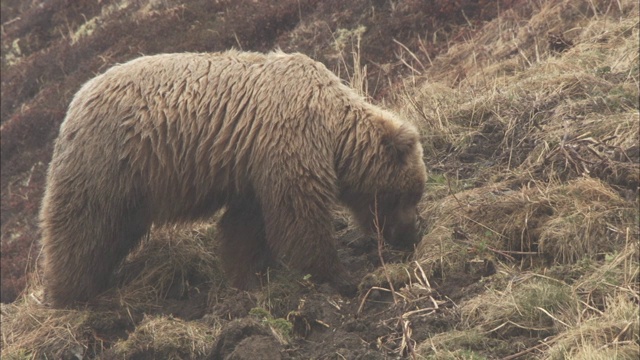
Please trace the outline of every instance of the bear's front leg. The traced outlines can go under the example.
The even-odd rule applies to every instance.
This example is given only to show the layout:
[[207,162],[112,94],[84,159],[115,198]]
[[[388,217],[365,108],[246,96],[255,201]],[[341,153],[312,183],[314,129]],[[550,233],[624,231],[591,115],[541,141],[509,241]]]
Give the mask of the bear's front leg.
[[219,237],[221,241],[220,248],[220,256],[225,273],[230,280],[232,286],[241,289],[248,289],[255,281],[255,274],[261,272],[267,265],[270,258],[269,251],[266,241],[263,218],[259,205],[253,201],[235,201],[230,204],[218,224],[221,233]]
[[278,191],[278,187],[272,187],[270,196],[261,197],[262,210],[264,215],[266,238],[270,249],[275,258],[279,259],[289,266],[305,274],[310,274],[314,282],[328,282],[343,295],[354,295],[357,288],[355,279],[350,275],[346,268],[339,260],[335,244],[330,207],[333,202],[331,191],[307,179],[297,179],[297,183],[292,183]]

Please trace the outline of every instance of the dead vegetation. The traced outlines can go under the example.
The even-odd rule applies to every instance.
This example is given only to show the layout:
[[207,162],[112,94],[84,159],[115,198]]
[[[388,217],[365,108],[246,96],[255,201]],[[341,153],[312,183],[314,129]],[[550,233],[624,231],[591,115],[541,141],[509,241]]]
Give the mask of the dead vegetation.
[[[640,176],[638,149],[638,85],[638,7],[634,2],[551,1],[539,3],[530,19],[519,18],[515,11],[508,11],[481,30],[476,37],[451,47],[446,55],[437,58],[413,96],[404,98],[405,115],[424,123],[427,158],[433,168],[423,214],[428,229],[414,256],[444,283],[476,275],[485,290],[456,304],[461,316],[455,332],[436,333],[418,347],[418,352],[427,358],[481,358],[489,356],[552,358],[636,358],[639,352],[638,313],[638,183]],[[546,34],[561,34],[566,43],[561,50],[547,41]]]
[[[463,39],[448,39],[449,50],[433,57],[419,46],[425,39],[403,46],[399,66],[409,69],[402,81],[389,84],[397,93],[384,99],[422,129],[425,159],[431,172],[420,214],[424,236],[412,257],[379,247],[358,235],[341,218],[336,225],[349,267],[363,276],[359,298],[345,299],[299,275],[276,270],[265,275],[263,286],[249,293],[227,288],[215,258],[215,227],[203,224],[177,229],[159,229],[120,267],[117,289],[99,298],[90,310],[52,310],[41,304],[37,274],[22,297],[12,304],[2,304],[2,359],[154,358],[299,358],[528,359],[636,359],[640,353],[640,282],[639,183],[640,179],[639,112],[639,5],[633,0],[536,0],[500,12],[500,16],[484,24],[470,23]],[[371,63],[360,55],[356,32],[340,50],[345,75],[364,93],[374,85],[366,75]],[[312,27],[296,28],[295,37],[307,34]]]

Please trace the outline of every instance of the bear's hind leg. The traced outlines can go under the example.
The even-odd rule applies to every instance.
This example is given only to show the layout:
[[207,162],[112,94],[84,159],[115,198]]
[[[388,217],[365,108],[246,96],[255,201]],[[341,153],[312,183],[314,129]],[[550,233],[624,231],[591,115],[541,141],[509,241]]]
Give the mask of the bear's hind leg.
[[219,255],[225,272],[232,286],[241,289],[245,289],[251,286],[254,280],[254,275],[264,269],[270,259],[270,253],[266,243],[264,225],[262,212],[257,204],[251,201],[239,201],[230,204],[218,224],[221,239]]
[[[120,212],[107,212],[88,211],[79,204],[70,204],[66,213],[47,212],[43,219],[44,280],[46,298],[55,307],[64,307],[90,300],[107,289],[110,284],[110,279],[116,267],[149,229],[150,223],[146,210],[140,206]],[[77,211],[71,211],[75,205]]]

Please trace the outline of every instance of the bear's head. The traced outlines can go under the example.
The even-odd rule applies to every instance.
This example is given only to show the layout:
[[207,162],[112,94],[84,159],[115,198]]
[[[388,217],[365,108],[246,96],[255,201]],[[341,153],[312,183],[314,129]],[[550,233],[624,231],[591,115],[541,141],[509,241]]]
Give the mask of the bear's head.
[[422,196],[427,177],[426,168],[423,159],[423,152],[417,129],[411,124],[397,120],[392,114],[380,111],[369,115],[366,121],[362,121],[353,129],[357,135],[350,140],[356,144],[348,148],[354,152],[344,157],[347,161],[339,162],[338,170],[341,186],[341,201],[351,209],[363,231],[373,235],[382,234],[386,242],[392,245],[407,248],[412,247],[419,239],[417,224],[418,204]]

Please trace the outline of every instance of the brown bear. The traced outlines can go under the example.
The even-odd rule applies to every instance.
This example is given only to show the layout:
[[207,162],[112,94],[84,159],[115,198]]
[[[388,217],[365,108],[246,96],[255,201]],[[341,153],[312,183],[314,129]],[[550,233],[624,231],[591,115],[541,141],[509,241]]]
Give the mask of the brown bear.
[[188,53],[145,56],[114,67],[86,83],[73,98],[55,144],[40,216],[43,239],[45,294],[53,306],[60,307],[90,300],[107,288],[113,271],[152,226],[207,217],[226,206],[219,224],[224,267],[234,286],[244,287],[253,274],[273,258],[320,281],[327,281],[341,290],[355,285],[338,259],[333,233],[331,210],[340,202],[350,208],[363,228],[370,231],[376,212],[387,241],[398,242],[417,239],[416,210],[427,177],[417,128],[364,100],[321,64],[301,54],[270,53],[265,54],[230,51],[220,53]]

